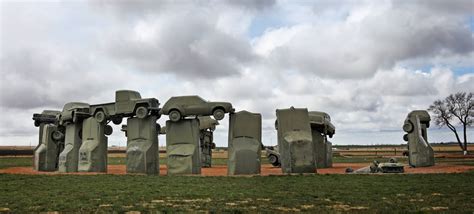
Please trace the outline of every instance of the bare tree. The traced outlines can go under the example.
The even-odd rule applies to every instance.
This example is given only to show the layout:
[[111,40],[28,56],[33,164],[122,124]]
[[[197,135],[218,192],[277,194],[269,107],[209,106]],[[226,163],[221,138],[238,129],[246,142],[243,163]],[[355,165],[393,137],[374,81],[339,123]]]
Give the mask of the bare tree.
[[[458,92],[458,93],[450,95],[443,100],[437,100],[430,106],[428,110],[434,113],[434,122],[439,126],[447,126],[450,130],[454,132],[458,143],[462,150],[464,155],[468,155],[467,140],[467,128],[473,124],[474,110],[474,101],[473,97],[474,95],[472,92],[468,93],[464,92]],[[463,142],[462,142],[455,126],[456,124],[460,124],[463,129]]]

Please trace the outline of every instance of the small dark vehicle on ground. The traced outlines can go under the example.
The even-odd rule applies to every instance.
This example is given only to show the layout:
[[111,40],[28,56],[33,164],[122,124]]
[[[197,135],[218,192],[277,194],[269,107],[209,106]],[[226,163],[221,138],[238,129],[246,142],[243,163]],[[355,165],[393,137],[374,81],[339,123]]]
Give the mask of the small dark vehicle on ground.
[[144,118],[150,115],[157,115],[159,118],[159,101],[154,98],[141,98],[140,92],[129,90],[116,90],[115,102],[101,104],[91,105],[90,110],[91,115],[99,122],[104,122],[109,119],[115,124],[120,124],[123,117],[131,117],[135,115],[139,118]]
[[400,163],[394,158],[390,158],[389,162],[381,163],[379,161],[375,160],[371,165],[355,170],[351,169],[353,168],[348,168],[346,169],[346,173],[362,174],[377,173],[404,173],[404,164]]
[[212,115],[216,120],[222,120],[226,113],[231,113],[235,111],[231,103],[227,102],[210,102],[205,100],[198,96],[179,96],[177,97],[172,97],[168,100],[160,111],[161,114],[169,115],[169,119],[174,122],[178,121],[182,118],[188,116],[208,116]]

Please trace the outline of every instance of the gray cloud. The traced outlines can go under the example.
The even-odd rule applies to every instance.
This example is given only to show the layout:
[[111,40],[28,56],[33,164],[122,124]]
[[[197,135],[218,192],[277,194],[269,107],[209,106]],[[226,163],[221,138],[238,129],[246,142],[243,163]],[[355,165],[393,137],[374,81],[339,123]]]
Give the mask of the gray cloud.
[[94,95],[96,91],[101,91],[111,86],[93,72],[89,71],[91,65],[87,61],[61,56],[61,52],[51,52],[32,49],[8,52],[0,58],[1,71],[5,71],[1,78],[0,91],[0,105],[5,108],[28,109],[47,106],[54,106],[58,109],[62,108],[66,102],[87,100]]
[[[245,8],[246,9],[257,10],[261,10],[270,8],[275,5],[276,1],[277,0],[226,0],[225,2],[229,3],[228,4],[236,6]],[[219,2],[219,0],[216,1]]]
[[[255,42],[256,51],[266,57],[268,65],[275,69],[283,71],[288,70],[300,71],[310,75],[316,75],[328,78],[366,78],[372,76],[378,69],[389,69],[399,62],[421,58],[464,56],[474,53],[474,38],[471,30],[466,24],[470,9],[460,11],[461,13],[455,13],[457,7],[444,9],[449,15],[439,16],[438,10],[442,10],[442,6],[434,8],[427,4],[418,4],[374,3],[350,5],[348,12],[343,20],[326,20],[338,16],[331,13],[315,14],[307,14],[312,18],[307,18],[297,25],[289,27],[269,30]],[[471,4],[459,0],[459,4],[469,9]],[[322,10],[327,10],[332,7],[334,3],[329,3]]]
[[[32,125],[31,114],[45,109],[58,108],[70,100],[97,103],[113,101],[116,89],[133,89],[141,92],[143,97],[157,97],[163,104],[170,96],[196,94],[210,100],[233,102],[236,109],[262,113],[264,142],[270,145],[276,143],[276,133],[273,128],[275,109],[293,106],[329,112],[339,133],[376,132],[380,130],[399,130],[407,113],[415,109],[425,109],[433,100],[442,98],[457,91],[474,91],[474,74],[470,73],[463,75],[452,73],[455,66],[472,68],[473,36],[466,20],[472,12],[469,2],[453,1],[453,5],[440,1],[405,1],[401,2],[345,1],[339,2],[325,1],[313,8],[292,1],[216,1],[175,2],[167,1],[114,1],[90,2],[30,4],[26,3],[2,6],[2,40],[0,63],[2,74],[0,85],[0,106],[4,123],[0,127],[0,143],[21,141],[19,136],[36,143],[36,129]],[[227,119],[219,128],[215,138],[218,145],[226,145]],[[123,133],[117,132],[109,139],[111,144],[124,143]],[[255,26],[264,26],[261,37],[248,38]],[[424,65],[423,72],[416,69]]]
[[267,9],[275,5],[276,0],[216,0],[194,1],[183,1],[161,0],[137,0],[133,1],[127,0],[101,0],[97,1],[90,1],[90,4],[102,8],[112,11],[116,16],[142,16],[149,13],[155,13],[155,14],[168,9],[173,8],[187,9],[191,7],[234,7],[238,9],[242,9],[256,11]]
[[194,14],[193,16],[183,14],[170,17],[156,17],[141,23],[141,27],[145,28],[147,32],[140,32],[140,27],[135,25],[135,31],[127,31],[120,37],[107,43],[107,50],[111,56],[115,57],[120,61],[124,61],[126,65],[140,69],[140,71],[176,74],[180,79],[205,78],[213,78],[231,75],[238,75],[241,67],[253,61],[255,57],[252,51],[250,44],[242,38],[237,38],[220,31],[215,28],[215,24],[210,20],[205,17]]

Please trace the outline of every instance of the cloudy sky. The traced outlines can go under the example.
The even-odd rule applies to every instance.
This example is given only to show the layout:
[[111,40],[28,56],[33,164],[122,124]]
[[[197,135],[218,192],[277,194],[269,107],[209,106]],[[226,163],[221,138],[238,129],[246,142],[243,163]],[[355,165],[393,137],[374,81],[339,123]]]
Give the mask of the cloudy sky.
[[[275,145],[277,136],[273,126],[276,108],[304,107],[329,113],[337,130],[332,141],[336,144],[403,144],[401,127],[408,112],[417,109],[426,109],[435,100],[459,91],[474,92],[474,4],[472,0],[378,1],[351,0],[293,1],[268,0],[140,1],[125,0],[22,2],[0,0],[0,64],[1,68],[0,97],[1,118],[0,129],[0,145],[37,145],[37,132],[31,119],[33,113],[48,109],[61,109],[66,102],[79,101],[95,104],[114,101],[114,90],[131,89],[141,92],[142,97],[157,97],[163,104],[170,96],[196,94],[208,100],[232,102],[237,110],[248,110],[263,114],[263,140],[265,145]],[[430,142],[453,141],[450,131],[432,126],[429,138]],[[216,131],[216,143],[221,146],[227,145],[227,116]],[[124,146],[127,140],[115,125],[114,133],[109,140],[110,144]],[[158,121],[163,125],[167,115]],[[472,128],[468,138],[474,139]]]

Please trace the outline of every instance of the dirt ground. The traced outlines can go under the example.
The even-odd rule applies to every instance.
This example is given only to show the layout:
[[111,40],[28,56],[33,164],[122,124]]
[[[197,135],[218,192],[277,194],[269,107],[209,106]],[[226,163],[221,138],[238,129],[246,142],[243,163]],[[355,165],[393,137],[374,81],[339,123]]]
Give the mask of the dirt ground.
[[[43,174],[50,175],[73,174],[85,175],[106,174],[126,174],[126,169],[125,165],[108,165],[108,173],[98,173],[82,172],[70,173],[48,172],[41,172],[35,171],[30,167],[13,167],[4,169],[0,169],[0,173],[13,174]],[[474,166],[456,165],[445,163],[441,163],[431,167],[413,168],[405,166],[405,173],[413,174],[420,173],[459,173],[474,170]],[[316,170],[318,174],[345,174],[345,169],[349,167],[357,169],[368,166],[368,163],[335,163],[332,168],[320,169]],[[202,168],[202,176],[227,176],[227,166],[223,165],[215,166],[211,168]],[[281,169],[265,163],[261,168],[261,175],[265,176],[272,175],[282,175]],[[167,173],[166,165],[160,165],[160,175],[166,175]]]

